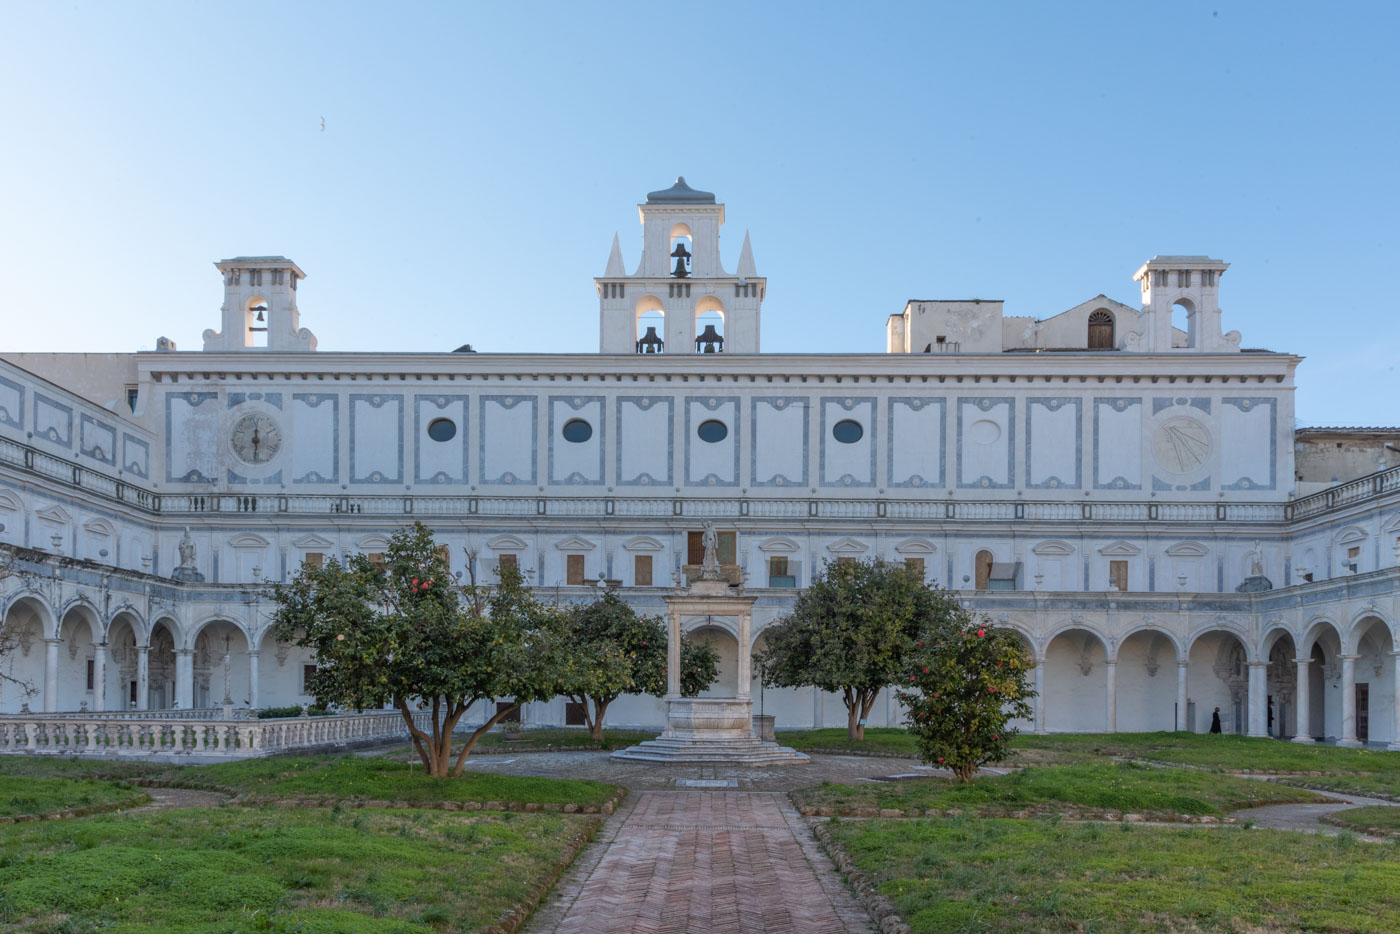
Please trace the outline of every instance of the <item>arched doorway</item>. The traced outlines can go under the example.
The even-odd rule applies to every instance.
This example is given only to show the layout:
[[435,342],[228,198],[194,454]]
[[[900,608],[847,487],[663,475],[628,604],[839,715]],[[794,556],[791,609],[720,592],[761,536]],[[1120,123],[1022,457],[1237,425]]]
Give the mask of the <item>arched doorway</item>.
[[95,710],[96,685],[99,680],[94,636],[99,630],[95,614],[89,607],[80,604],[72,607],[66,612],[60,625],[60,641],[57,671],[57,698],[59,711]]
[[1117,658],[1117,730],[1124,732],[1172,731],[1176,729],[1177,683],[1177,651],[1173,642],[1165,633],[1149,629],[1136,632],[1128,636],[1119,647]]
[[739,693],[739,686],[737,681],[738,663],[738,644],[734,635],[726,629],[714,623],[703,623],[687,631],[688,638],[697,643],[709,643],[719,655],[717,678],[709,687],[699,693],[698,697],[736,697]]
[[1106,646],[1100,636],[1089,630],[1074,628],[1058,633],[1046,647],[1043,682],[1046,729],[1052,732],[1103,732],[1108,730]]
[[1188,691],[1188,730],[1201,733],[1210,731],[1214,709],[1219,708],[1222,732],[1243,735],[1248,731],[1249,663],[1247,650],[1238,635],[1228,630],[1209,630],[1198,635],[1189,650]]
[[1342,717],[1340,693],[1341,669],[1341,640],[1339,631],[1330,621],[1320,620],[1312,625],[1303,640],[1299,657],[1308,659],[1307,672],[1307,705],[1302,704],[1303,691],[1299,689],[1298,716],[1302,719],[1298,725],[1297,734],[1315,739],[1336,738],[1341,737]]
[[45,710],[45,687],[46,621],[52,618],[47,606],[37,599],[26,597],[15,601],[0,620],[0,642],[5,648],[0,657],[0,670],[5,675],[0,680],[0,713],[19,713],[26,707],[32,712]]
[[1397,736],[1395,719],[1396,661],[1391,654],[1395,647],[1389,627],[1379,618],[1373,616],[1362,619],[1356,624],[1355,697],[1356,738],[1362,743],[1379,744],[1396,742]]
[[177,660],[175,652],[176,640],[171,621],[162,618],[153,625],[149,643],[148,658],[147,707],[151,710],[168,710],[176,705],[176,678]]
[[1270,736],[1277,738],[1291,738],[1296,735],[1297,727],[1296,689],[1297,685],[1296,645],[1291,635],[1281,628],[1266,635],[1268,665],[1266,671],[1266,729]]
[[247,639],[241,628],[226,620],[217,620],[206,624],[196,633],[193,646],[194,708],[207,708],[230,704],[237,707],[248,707],[251,701],[251,658]]
[[106,678],[103,686],[104,710],[122,710],[137,709],[140,701],[140,661],[141,625],[139,619],[132,612],[119,612],[113,619],[108,632],[108,654]]

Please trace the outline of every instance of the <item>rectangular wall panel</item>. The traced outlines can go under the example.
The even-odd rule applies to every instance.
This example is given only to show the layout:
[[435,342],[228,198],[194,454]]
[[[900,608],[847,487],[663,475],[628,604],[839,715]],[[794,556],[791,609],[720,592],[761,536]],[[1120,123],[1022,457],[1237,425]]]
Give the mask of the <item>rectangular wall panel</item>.
[[[434,394],[414,396],[414,435],[415,483],[466,483],[468,479],[469,427],[468,421],[470,397],[465,395]],[[446,440],[437,440],[429,434],[429,426],[435,424],[434,431]]]
[[[601,485],[604,481],[604,455],[606,440],[604,412],[605,400],[603,396],[550,396],[549,401],[549,429],[548,438],[549,482],[574,485]],[[575,441],[564,434],[564,426],[571,422],[577,422],[587,426],[587,431],[577,424],[571,432]]]
[[1078,488],[1082,485],[1082,418],[1081,399],[1068,397],[1040,398],[1027,399],[1026,470],[1026,487],[1039,489]]
[[1094,489],[1124,489],[1137,490],[1142,488],[1142,421],[1143,411],[1140,398],[1096,398],[1094,402]]
[[[690,485],[709,486],[738,486],[740,425],[738,396],[720,397],[687,397],[684,402],[686,415],[686,483]],[[717,441],[702,440],[698,433],[699,426],[709,421],[718,422],[725,427],[724,437]]]
[[218,394],[213,392],[180,392],[166,394],[166,482],[211,483],[217,478],[220,444],[220,411],[217,402]]
[[809,403],[805,397],[787,396],[783,397],[759,397],[751,400],[751,485],[757,487],[803,487],[808,483],[809,419]]
[[888,486],[893,487],[941,487],[945,485],[946,455],[946,400],[908,397],[893,397],[888,400]]
[[339,397],[329,393],[295,393],[292,398],[292,458],[291,475],[293,484],[339,483]]
[[114,426],[97,420],[83,412],[80,417],[80,428],[79,449],[83,455],[98,460],[111,466],[115,466],[117,450],[117,433]]
[[351,394],[349,403],[350,407],[350,484],[403,484],[404,420],[404,396],[400,394],[367,394]]
[[1014,486],[1014,459],[1015,443],[1014,403],[1011,397],[984,397],[980,398],[959,398],[958,403],[958,488],[1003,489]]
[[674,446],[673,434],[674,418],[674,399],[663,396],[622,396],[617,399],[617,482],[619,486],[670,486],[673,482]]
[[490,395],[481,397],[479,435],[479,481],[483,484],[537,484],[537,422],[539,401],[537,397],[525,395]]
[[[876,406],[874,398],[848,397],[822,397],[821,401],[821,421],[819,451],[821,470],[820,486],[843,488],[870,487],[875,485]],[[838,434],[834,428],[845,421],[857,427],[842,426],[846,430]]]
[[1221,400],[1221,481],[1223,490],[1274,490],[1277,484],[1276,466],[1278,462],[1276,402],[1271,398],[1252,398],[1228,397]]

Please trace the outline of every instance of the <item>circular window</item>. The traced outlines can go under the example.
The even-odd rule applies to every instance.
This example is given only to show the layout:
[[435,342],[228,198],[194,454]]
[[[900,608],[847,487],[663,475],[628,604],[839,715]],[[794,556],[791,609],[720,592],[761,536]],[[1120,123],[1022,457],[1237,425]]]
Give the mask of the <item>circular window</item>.
[[590,424],[582,419],[572,419],[564,423],[562,430],[563,438],[572,443],[581,443],[589,441],[594,431]]
[[863,428],[858,422],[851,420],[843,420],[836,423],[833,427],[833,437],[839,442],[845,444],[852,444],[858,442],[863,436]]
[[439,418],[430,421],[427,427],[427,433],[432,440],[439,442],[446,442],[455,437],[457,430],[455,423],[449,418]]
[[1002,434],[1001,427],[995,422],[986,419],[973,422],[968,429],[968,437],[977,444],[988,445],[994,443],[999,440]]
[[697,433],[701,440],[710,443],[716,443],[726,439],[728,432],[727,426],[723,422],[716,420],[706,420],[698,426]]

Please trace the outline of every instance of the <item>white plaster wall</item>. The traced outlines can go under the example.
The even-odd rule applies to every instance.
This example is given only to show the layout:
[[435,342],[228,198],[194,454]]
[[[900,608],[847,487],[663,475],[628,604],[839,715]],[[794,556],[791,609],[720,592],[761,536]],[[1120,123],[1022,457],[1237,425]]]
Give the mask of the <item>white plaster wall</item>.
[[290,469],[292,482],[327,482],[338,478],[337,407],[334,397],[328,394],[296,393],[292,397],[291,462]]
[[[1047,729],[1052,732],[1077,731],[1097,732],[1107,729],[1106,657],[1101,642],[1081,630],[1071,630],[1052,639],[1045,653],[1045,704]],[[1084,675],[1081,665],[1082,658],[1089,663],[1089,673]]]
[[178,480],[195,471],[206,477],[218,477],[220,449],[220,400],[216,398],[202,400],[195,406],[186,398],[172,393],[167,396],[171,431],[166,439],[168,474]]
[[[514,483],[532,483],[536,475],[533,457],[536,428],[533,409],[528,399],[509,405],[505,400],[490,398],[482,400],[483,422],[480,428],[482,435],[482,481],[487,484],[501,482],[501,478],[506,478]],[[520,397],[509,397],[514,400]]]
[[945,405],[936,403],[931,399],[919,399],[910,401],[893,401],[889,402],[890,446],[891,456],[890,483],[913,487],[942,486],[946,482],[943,471],[946,430],[944,422]]
[[808,451],[804,445],[809,407],[805,400],[759,398],[755,400],[753,432],[754,457],[753,482],[781,486],[801,485],[805,482]]
[[[1175,653],[1169,641],[1155,633],[1135,633],[1119,647],[1116,677],[1117,729],[1121,732],[1171,731],[1175,729],[1177,670]],[[1149,658],[1154,660],[1156,667],[1155,675],[1149,673]]]
[[[713,409],[698,400],[690,399],[685,401],[688,414],[688,445],[689,455],[685,475],[687,484],[703,486],[713,483],[737,484],[738,480],[735,470],[735,453],[739,440],[738,402],[733,400],[722,401]],[[719,420],[727,426],[728,432],[723,440],[712,443],[701,440],[697,433],[699,425],[707,420]]]
[[351,482],[367,481],[377,482],[383,479],[404,477],[400,445],[403,436],[403,397],[384,395],[365,398],[352,397],[350,401],[350,417],[352,425]]
[[[822,404],[822,443],[819,448],[824,452],[822,475],[824,485],[869,485],[874,483],[872,450],[875,443],[875,400],[848,397],[840,399],[823,399]],[[857,442],[848,444],[837,441],[833,434],[834,425],[845,420],[854,421],[862,427],[862,436]]]
[[1009,429],[1013,415],[1011,402],[996,402],[986,407],[968,399],[960,402],[960,456],[959,485],[980,485],[984,479],[991,484],[1003,485],[1013,482],[1008,470],[1008,456],[1012,440]]
[[1077,469],[1077,455],[1079,451],[1079,408],[1074,405],[1031,401],[1027,403],[1029,424],[1028,437],[1030,470],[1027,480],[1032,484],[1039,485],[1054,483],[1058,486],[1078,487],[1080,482]]
[[1125,404],[1120,408],[1115,404],[1096,404],[1094,408],[1098,432],[1095,442],[1097,480],[1100,485],[1112,484],[1116,479],[1121,478],[1131,484],[1139,484],[1143,476],[1142,463],[1142,404]]
[[620,421],[618,428],[620,439],[617,473],[620,483],[646,485],[668,483],[673,474],[671,466],[672,436],[671,407],[652,396],[619,400]]
[[1228,486],[1236,485],[1244,487],[1272,485],[1275,462],[1271,457],[1274,447],[1274,405],[1252,403],[1247,399],[1238,404],[1223,403],[1220,409],[1221,483]]
[[[415,476],[419,482],[465,482],[468,476],[468,454],[472,435],[469,431],[469,399],[443,396],[418,396],[415,400],[415,446],[416,455]],[[451,439],[441,442],[433,440],[428,433],[428,425],[440,418],[446,418],[456,426],[456,434]]]
[[[603,479],[602,449],[605,441],[604,404],[602,399],[572,399],[550,398],[551,483],[601,483]],[[563,436],[563,426],[573,419],[581,419],[590,425],[592,433],[587,441],[577,443],[569,441]]]

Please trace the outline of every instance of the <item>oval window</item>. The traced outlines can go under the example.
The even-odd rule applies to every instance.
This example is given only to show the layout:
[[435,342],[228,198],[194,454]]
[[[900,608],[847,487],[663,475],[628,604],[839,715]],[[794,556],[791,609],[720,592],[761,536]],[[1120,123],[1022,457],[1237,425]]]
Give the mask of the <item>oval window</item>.
[[972,422],[968,429],[968,435],[976,444],[989,445],[999,440],[1002,434],[1002,428],[994,421],[984,419]]
[[562,430],[563,438],[572,443],[581,443],[589,441],[594,431],[590,424],[582,419],[572,419],[564,423]]
[[698,426],[697,433],[701,440],[710,443],[716,443],[726,439],[728,432],[727,426],[722,422],[714,419],[704,421]]
[[439,418],[430,421],[427,427],[427,433],[432,440],[439,442],[446,442],[455,437],[457,430],[455,423],[449,418]]
[[843,420],[836,423],[833,427],[833,437],[839,442],[845,444],[852,444],[860,441],[863,436],[863,428],[858,422],[851,420]]

